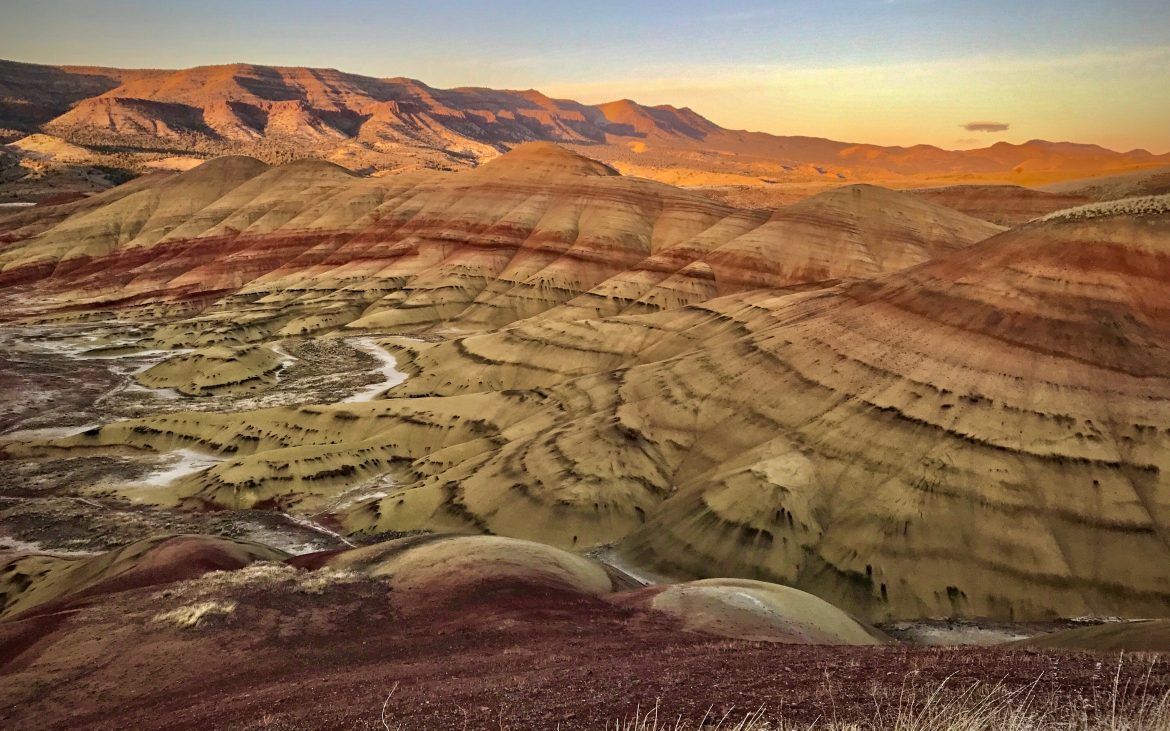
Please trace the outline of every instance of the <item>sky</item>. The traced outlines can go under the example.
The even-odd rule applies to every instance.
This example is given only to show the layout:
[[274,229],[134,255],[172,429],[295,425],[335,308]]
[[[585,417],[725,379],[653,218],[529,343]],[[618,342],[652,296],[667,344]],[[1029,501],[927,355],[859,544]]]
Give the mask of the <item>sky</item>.
[[174,2],[131,0],[4,0],[0,7],[0,58],[39,63],[164,68],[239,62],[334,68],[375,77],[408,76],[437,87],[474,86],[538,90],[592,104],[627,97],[645,104],[688,106],[724,127],[888,145],[932,144],[952,149],[1037,139],[1094,143],[1117,149],[1170,153],[1170,2],[1166,0],[824,0],[731,3],[700,0],[545,1],[369,0],[209,0]]

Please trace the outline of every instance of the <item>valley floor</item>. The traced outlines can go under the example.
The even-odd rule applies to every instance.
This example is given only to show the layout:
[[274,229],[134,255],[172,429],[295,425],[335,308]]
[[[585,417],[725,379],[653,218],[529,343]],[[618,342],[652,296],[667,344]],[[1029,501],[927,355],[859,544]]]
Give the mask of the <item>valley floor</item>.
[[[118,322],[76,327],[10,329],[0,333],[0,392],[6,395],[0,406],[0,441],[61,436],[82,432],[100,422],[182,410],[233,411],[269,406],[354,399],[366,401],[403,378],[392,369],[393,358],[364,338],[290,341],[275,347],[287,362],[274,383],[249,391],[183,398],[172,389],[143,387],[134,376],[179,351],[120,350],[139,330]],[[216,464],[218,458],[186,449],[161,453],[129,451],[123,454],[82,455],[60,459],[6,459],[0,475],[0,557],[33,549],[58,554],[96,553],[162,532],[192,532],[254,540],[297,554],[345,545],[332,530],[305,519],[296,520],[272,511],[181,512],[153,507],[149,500],[118,497],[106,488],[136,486],[144,496],[176,478]],[[361,489],[347,493],[351,500]]]

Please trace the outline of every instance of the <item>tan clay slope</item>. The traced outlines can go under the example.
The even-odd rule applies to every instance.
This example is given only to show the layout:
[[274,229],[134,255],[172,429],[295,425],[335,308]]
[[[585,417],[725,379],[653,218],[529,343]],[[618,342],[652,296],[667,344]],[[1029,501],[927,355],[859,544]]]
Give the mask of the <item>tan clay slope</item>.
[[152,185],[135,185],[135,192],[124,196],[113,196],[114,191],[102,195],[113,199],[107,205],[79,207],[78,212],[44,232],[0,253],[0,276],[13,281],[36,280],[43,267],[49,266],[54,277],[84,285],[86,274],[101,266],[105,257],[122,254],[119,270],[110,274],[110,281],[100,282],[107,289],[125,285],[136,266],[144,263],[148,257],[125,253],[129,250],[155,244],[168,232],[181,224],[198,211],[264,170],[268,167],[252,158],[228,157],[215,160],[185,174],[163,178]]
[[263,383],[271,383],[285,363],[285,358],[268,348],[257,346],[234,348],[220,345],[199,349],[187,354],[177,355],[155,365],[135,377],[139,383],[150,388],[173,388],[184,394],[196,396],[217,393],[253,390]]
[[[831,191],[776,211],[768,223],[713,253],[707,260],[719,279],[722,272],[729,281],[748,274],[723,292],[754,286],[759,282],[775,286],[776,280],[811,281],[835,278],[866,278],[903,269],[951,252],[1000,232],[1002,228],[894,191],[867,185],[855,185]],[[745,257],[751,264],[739,264]],[[785,242],[779,248],[774,241]]]
[[193,578],[209,571],[237,569],[254,561],[273,561],[288,558],[284,552],[259,544],[206,536],[181,535],[150,538],[96,556],[80,558],[64,558],[34,554],[10,559],[0,564],[0,618],[11,617],[61,599],[75,599]]
[[[434,520],[465,520],[487,529],[554,540],[557,526],[570,527],[581,542],[645,523],[623,542],[632,558],[686,574],[754,576],[794,585],[871,617],[951,613],[1011,617],[1104,613],[1146,616],[1166,611],[1170,597],[1166,536],[1170,507],[1166,470],[1170,468],[1170,305],[1165,294],[1170,272],[1170,220],[1118,217],[1031,227],[880,282],[850,284],[833,293],[772,298],[762,293],[726,298],[672,313],[561,328],[537,322],[424,350],[415,361],[423,370],[398,389],[405,394],[523,387],[544,395],[550,406],[501,425],[502,446],[448,448],[414,464],[420,474],[438,473],[349,516],[349,524],[397,527]],[[462,396],[491,424],[496,393]]]
[[493,328],[567,304],[562,317],[572,319],[669,308],[748,288],[802,286],[832,278],[870,276],[908,266],[993,235],[998,227],[873,186],[830,192],[769,220],[760,212],[739,211],[690,193],[650,181],[619,177],[605,165],[549,144],[533,142],[481,168],[457,175],[413,174],[372,179],[354,177],[327,162],[303,161],[269,169],[246,158],[221,158],[100,207],[89,206],[48,228],[25,225],[30,237],[0,252],[1,276],[29,313],[136,308],[229,295],[193,322],[172,325],[158,335],[165,344],[209,344],[319,331],[345,326],[409,332],[452,326],[467,329]]
[[0,251],[27,244],[27,240],[45,232],[72,216],[100,208],[139,191],[156,186],[171,175],[160,172],[142,176],[121,185],[85,198],[58,205],[44,207],[40,206],[19,209],[15,212],[0,215]]
[[1070,192],[1058,193],[1041,191],[1013,185],[956,185],[947,187],[924,189],[913,191],[922,199],[957,210],[972,216],[1010,227],[1014,227],[1055,211],[1088,203],[1093,200],[1084,194]]
[[35,159],[53,160],[65,162],[72,161],[81,161],[87,159],[91,153],[87,150],[50,135],[40,134],[34,134],[22,138],[10,144],[8,148],[18,150]]
[[1064,650],[1110,652],[1163,653],[1170,652],[1170,619],[1150,619],[1130,622],[1111,622],[1055,632],[1012,643],[1019,646]]
[[779,210],[763,222],[758,211],[744,211],[727,218],[698,237],[656,253],[628,271],[612,278],[547,315],[566,320],[658,311],[703,301],[718,296],[760,288],[799,290],[823,286],[837,279],[869,278],[915,265],[994,235],[1003,228],[900,193],[873,186],[857,185],[833,190]]
[[1091,614],[1150,616],[1170,610],[1169,486],[1170,444],[1170,220],[1165,216],[1120,215],[1035,224],[899,274],[813,293],[777,296],[764,289],[651,315],[566,323],[539,318],[502,331],[433,345],[399,342],[403,361],[423,370],[390,394],[415,398],[225,415],[183,414],[119,423],[57,442],[49,453],[127,444],[161,449],[183,446],[227,453],[231,459],[154,494],[190,505],[273,506],[313,512],[332,509],[343,489],[387,471],[400,481],[397,491],[339,515],[347,530],[478,530],[580,548],[618,541],[630,559],[683,575],[757,578],[794,586],[871,619],[946,614],[1021,618]]

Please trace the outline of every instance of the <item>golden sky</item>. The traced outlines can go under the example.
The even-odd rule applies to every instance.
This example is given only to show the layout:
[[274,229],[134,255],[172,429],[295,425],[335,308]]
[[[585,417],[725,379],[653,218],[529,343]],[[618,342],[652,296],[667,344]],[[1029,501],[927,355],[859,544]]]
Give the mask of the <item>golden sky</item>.
[[[927,143],[950,148],[1042,139],[1100,144],[1115,149],[1170,153],[1170,7],[1167,0],[692,0],[593,0],[587,4],[542,0],[203,0],[197,4],[144,0],[5,0],[0,17],[0,57],[28,62],[166,68],[238,62],[333,68],[378,77],[408,76],[440,88],[460,86],[530,89],[590,103],[630,98],[643,103],[688,106],[726,127],[892,145]],[[994,123],[985,131],[965,129],[972,122]]]

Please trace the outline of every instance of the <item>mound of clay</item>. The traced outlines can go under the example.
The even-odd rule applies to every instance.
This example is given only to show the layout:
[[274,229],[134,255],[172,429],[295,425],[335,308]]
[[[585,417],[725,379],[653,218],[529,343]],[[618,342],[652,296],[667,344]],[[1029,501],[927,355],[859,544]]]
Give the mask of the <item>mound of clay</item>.
[[286,553],[259,544],[206,536],[161,536],[140,541],[93,557],[71,558],[31,555],[13,558],[0,566],[0,618],[22,614],[43,605],[178,581],[195,577],[211,571],[237,569],[255,561],[281,561],[287,558]]
[[815,596],[792,588],[766,582],[737,579],[709,579],[649,589],[615,598],[621,603],[641,605],[676,618],[689,630],[737,639],[805,644],[841,644],[856,645],[879,644],[888,641],[881,633]]
[[518,178],[530,182],[536,182],[551,176],[572,175],[595,176],[615,176],[619,173],[609,166],[580,154],[548,142],[532,142],[519,145],[503,156],[489,162],[478,169],[477,176],[491,178]]
[[604,597],[609,603],[634,611],[665,615],[678,621],[684,629],[705,634],[742,639],[799,644],[878,644],[886,640],[880,633],[829,604],[802,591],[765,582],[729,579],[716,579],[636,590],[633,581],[596,560],[540,543],[495,536],[469,536],[430,534],[335,553],[303,556],[293,559],[292,564],[313,569],[323,566],[342,571],[387,578],[400,609],[414,607],[416,611],[440,604],[461,604],[491,596],[516,607],[552,593],[569,597]]
[[16,149],[35,159],[45,159],[63,162],[78,161],[86,161],[93,157],[93,153],[85,149],[54,136],[43,134],[33,134],[11,143],[9,147]]
[[395,591],[424,596],[439,596],[474,592],[487,585],[521,585],[528,591],[555,590],[593,596],[607,594],[615,590],[614,580],[603,564],[541,543],[496,536],[429,535],[388,542],[346,551],[329,558],[326,565],[336,569],[357,571],[370,576],[386,576]]
[[[288,558],[286,554],[260,545],[204,536],[178,536],[149,539],[90,558],[68,559],[32,555],[14,559],[1,567],[0,618],[26,615],[33,608],[153,586],[187,581],[178,593],[188,605],[234,605],[233,588],[249,587],[276,593],[287,589],[313,594],[366,577],[385,580],[397,611],[424,615],[441,607],[476,605],[470,624],[483,623],[483,613],[502,611],[524,616],[541,608],[587,602],[595,611],[610,612],[600,600],[624,609],[627,621],[643,613],[670,617],[686,630],[723,637],[800,644],[877,644],[883,636],[823,601],[801,591],[763,582],[723,579],[638,590],[630,578],[593,559],[540,543],[496,536],[428,534],[358,548]],[[198,578],[211,571],[235,571],[257,561],[279,562],[287,559],[291,567],[268,564],[224,576]]]
[[1020,641],[1012,644],[1031,647],[1066,650],[1079,650],[1109,652],[1170,652],[1170,619],[1153,619],[1140,621],[1114,622],[1056,632]]
[[198,349],[190,353],[174,356],[153,366],[135,377],[139,383],[150,388],[172,388],[184,394],[195,396],[217,393],[247,390],[262,384],[272,383],[285,361],[284,357],[266,347],[248,346],[236,348],[220,345]]

